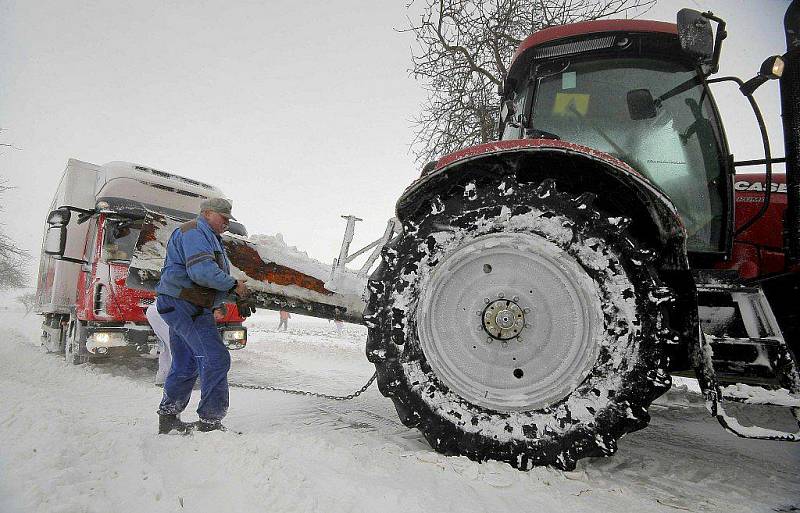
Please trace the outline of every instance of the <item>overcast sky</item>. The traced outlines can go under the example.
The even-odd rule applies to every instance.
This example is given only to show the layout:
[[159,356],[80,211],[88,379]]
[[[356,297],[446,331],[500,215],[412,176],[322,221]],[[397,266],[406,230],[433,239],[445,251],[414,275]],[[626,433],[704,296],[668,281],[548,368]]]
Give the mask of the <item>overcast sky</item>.
[[[134,162],[216,184],[234,201],[234,213],[252,233],[283,234],[285,241],[328,263],[337,255],[344,227],[340,214],[354,214],[366,220],[357,226],[354,249],[380,236],[401,192],[420,173],[407,149],[412,136],[411,121],[425,93],[409,76],[411,37],[396,30],[405,26],[406,2],[341,0],[335,2],[259,1],[155,1],[0,0],[0,127],[5,128],[0,140],[19,149],[0,149],[0,174],[17,188],[3,196],[0,217],[8,233],[34,255],[30,271],[35,271],[47,209],[68,157],[100,164],[116,160]],[[712,11],[727,20],[729,37],[724,46],[721,73],[750,78],[767,56],[785,52],[782,19],[789,0],[660,0],[656,8],[643,17],[673,22],[680,6]],[[762,158],[757,129],[746,103],[733,86],[723,86],[716,91],[736,159]],[[768,120],[775,154],[783,157],[777,85],[773,81],[756,94]]]

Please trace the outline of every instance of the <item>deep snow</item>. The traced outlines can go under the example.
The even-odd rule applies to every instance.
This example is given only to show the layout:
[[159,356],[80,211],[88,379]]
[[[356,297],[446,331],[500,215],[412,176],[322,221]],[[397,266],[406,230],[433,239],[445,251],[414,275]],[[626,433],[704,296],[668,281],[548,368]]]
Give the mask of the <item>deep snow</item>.
[[[698,396],[679,385],[651,407],[652,425],[621,440],[618,453],[609,458],[582,460],[574,473],[539,467],[525,473],[496,462],[479,464],[462,457],[446,457],[433,452],[417,432],[400,425],[391,403],[373,387],[355,401],[341,402],[274,392],[233,389],[227,424],[245,434],[211,433],[188,436],[156,436],[156,408],[162,391],[152,384],[155,362],[142,359],[98,365],[68,366],[60,357],[45,354],[38,344],[38,317],[0,311],[0,417],[0,512],[114,512],[398,511],[542,511],[579,512],[720,511],[724,512],[794,511],[800,507],[800,444],[742,440],[724,432],[706,412]],[[341,337],[327,321],[293,316],[287,332],[276,332],[277,314],[266,311],[249,320],[250,342],[245,350],[233,352],[232,382],[255,383],[346,394],[360,387],[374,371],[364,356],[365,328],[347,325]],[[197,396],[183,417],[194,419]]]

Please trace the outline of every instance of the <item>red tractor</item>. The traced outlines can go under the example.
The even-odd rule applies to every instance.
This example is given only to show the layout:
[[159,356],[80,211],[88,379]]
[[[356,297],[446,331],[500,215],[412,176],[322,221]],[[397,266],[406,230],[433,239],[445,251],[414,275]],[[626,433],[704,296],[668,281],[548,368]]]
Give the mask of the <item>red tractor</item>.
[[[581,457],[612,455],[621,436],[647,426],[649,404],[671,387],[671,373],[694,370],[711,411],[725,428],[742,437],[798,442],[800,433],[742,425],[723,409],[723,399],[786,406],[800,420],[800,379],[795,358],[800,340],[800,310],[794,302],[799,285],[800,219],[800,5],[794,0],[786,13],[787,55],[767,59],[757,77],[747,82],[730,77],[715,78],[726,25],[711,13],[680,10],[677,24],[637,20],[601,20],[549,28],[531,35],[517,49],[503,87],[499,141],[465,149],[442,158],[407,189],[395,207],[403,231],[383,248],[383,261],[371,277],[364,320],[369,329],[367,356],[376,366],[380,391],[393,400],[404,425],[418,428],[437,451],[481,460],[496,459],[520,468],[546,464],[570,470]],[[781,77],[787,174],[771,176],[772,159],[765,136],[766,159],[739,163],[733,160],[709,84],[723,80],[736,80],[766,133],[751,92],[766,80]],[[736,165],[765,165],[766,173],[736,176]]]
[[[792,301],[800,284],[800,39],[800,0],[793,1],[786,15],[787,55],[767,59],[755,79],[715,78],[725,23],[710,13],[682,10],[676,24],[635,20],[594,21],[546,29],[529,36],[518,48],[503,87],[499,141],[466,149],[440,159],[404,192],[396,206],[399,229],[392,219],[382,239],[348,256],[355,218],[350,215],[341,254],[330,270],[240,238],[225,239],[233,265],[249,279],[254,305],[368,325],[367,358],[375,364],[380,392],[392,399],[403,424],[420,430],[435,450],[479,460],[496,459],[523,469],[546,464],[570,470],[581,457],[612,455],[621,436],[647,426],[651,402],[671,387],[671,373],[694,371],[712,413],[725,428],[742,437],[800,441],[800,433],[742,425],[722,407],[727,400],[789,407],[792,426],[800,416],[800,380],[794,355],[800,342],[799,308]],[[761,83],[780,75],[787,159],[772,159],[765,136],[765,160],[736,163],[731,156],[709,83],[736,80],[766,133],[752,93]],[[163,247],[173,227],[164,216],[153,216],[153,229],[143,230],[130,277],[154,281],[163,263]],[[358,273],[348,274],[344,264],[371,247],[376,249]],[[767,173],[735,175],[737,165],[763,165]],[[772,177],[772,162],[786,160],[787,174]],[[379,250],[382,260],[367,282],[366,275]]]

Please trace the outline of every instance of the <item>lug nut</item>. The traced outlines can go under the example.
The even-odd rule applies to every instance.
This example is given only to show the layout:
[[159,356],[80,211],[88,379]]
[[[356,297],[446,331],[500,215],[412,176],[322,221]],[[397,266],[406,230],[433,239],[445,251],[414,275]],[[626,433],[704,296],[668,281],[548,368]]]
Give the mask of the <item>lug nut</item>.
[[493,340],[491,337],[487,337],[487,343],[491,344],[493,341]]
[[497,294],[499,298],[503,298],[504,297],[504,293],[502,292],[500,292]]
[[490,300],[487,296],[487,298],[484,298],[484,301],[487,305],[490,301]]
[[524,313],[530,313],[531,309],[529,308],[524,308]]
[[517,296],[513,296],[513,300],[514,302],[518,302],[519,301],[519,297]]

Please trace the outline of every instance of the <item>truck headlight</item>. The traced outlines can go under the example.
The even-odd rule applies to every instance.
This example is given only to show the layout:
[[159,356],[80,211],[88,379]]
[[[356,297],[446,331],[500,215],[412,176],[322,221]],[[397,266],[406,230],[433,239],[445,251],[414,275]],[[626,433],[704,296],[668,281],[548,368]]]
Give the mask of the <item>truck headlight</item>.
[[125,334],[120,332],[97,332],[90,334],[87,338],[86,345],[88,352],[95,353],[98,348],[104,348],[124,346],[127,345],[127,340]]
[[90,336],[97,345],[109,345],[115,343],[124,342],[124,336],[122,333],[110,332],[99,332],[94,334]]
[[236,341],[236,342],[244,340],[246,338],[246,334],[245,330],[227,330],[223,332],[223,340],[228,341]]

